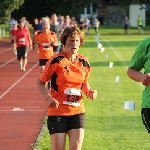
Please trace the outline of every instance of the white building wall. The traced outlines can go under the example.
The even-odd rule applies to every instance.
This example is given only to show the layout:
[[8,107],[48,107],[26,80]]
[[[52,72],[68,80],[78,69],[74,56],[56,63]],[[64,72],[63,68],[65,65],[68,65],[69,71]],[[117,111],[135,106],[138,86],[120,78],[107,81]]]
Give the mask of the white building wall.
[[[137,19],[139,14],[143,20],[143,26],[145,26],[145,19],[146,21],[145,17],[146,7],[144,4],[142,6],[138,4],[130,4],[129,9],[129,22],[131,27],[137,27]],[[145,9],[139,9],[143,7]]]

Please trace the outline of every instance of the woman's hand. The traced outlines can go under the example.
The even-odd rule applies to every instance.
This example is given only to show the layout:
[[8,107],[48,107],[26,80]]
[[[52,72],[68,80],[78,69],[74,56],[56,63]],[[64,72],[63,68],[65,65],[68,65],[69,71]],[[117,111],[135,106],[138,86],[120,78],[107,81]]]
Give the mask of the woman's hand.
[[59,103],[55,98],[49,97],[47,98],[48,104],[48,106],[54,107],[58,108],[59,104]]
[[94,100],[97,98],[97,91],[95,90],[90,89],[87,93],[86,96],[91,99]]

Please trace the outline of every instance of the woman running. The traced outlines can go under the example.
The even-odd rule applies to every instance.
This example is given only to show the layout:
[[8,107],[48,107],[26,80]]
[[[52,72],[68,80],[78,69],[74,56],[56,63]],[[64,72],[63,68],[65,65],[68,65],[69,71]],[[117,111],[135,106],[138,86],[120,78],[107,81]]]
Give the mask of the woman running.
[[24,20],[20,19],[19,22],[18,30],[16,30],[14,38],[14,46],[16,43],[17,49],[17,58],[19,62],[20,68],[22,71],[26,71],[27,59],[27,54],[30,48],[31,50],[32,48],[32,42],[30,34],[28,29],[25,28]]
[[[82,144],[84,138],[85,116],[85,110],[84,105],[83,92],[89,99],[93,100],[97,98],[97,91],[90,88],[88,81],[89,76],[90,72],[90,66],[86,57],[78,53],[79,47],[84,44],[84,34],[80,30],[75,27],[67,27],[63,32],[61,37],[61,41],[64,46],[64,51],[56,54],[50,59],[48,61],[45,68],[37,82],[37,85],[40,92],[47,101],[48,103],[48,118],[47,122],[50,135],[51,142],[51,146],[52,150],[65,150],[66,138],[67,134],[69,137],[69,150],[81,150]],[[49,94],[45,87],[45,83],[50,80],[51,78],[51,89]]]

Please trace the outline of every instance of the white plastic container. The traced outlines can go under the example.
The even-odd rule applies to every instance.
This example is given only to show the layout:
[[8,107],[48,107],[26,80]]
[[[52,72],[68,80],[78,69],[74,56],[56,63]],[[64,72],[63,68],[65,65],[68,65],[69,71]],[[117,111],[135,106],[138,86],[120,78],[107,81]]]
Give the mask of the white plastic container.
[[135,108],[135,102],[133,101],[125,101],[124,105],[124,109],[129,110],[134,110]]

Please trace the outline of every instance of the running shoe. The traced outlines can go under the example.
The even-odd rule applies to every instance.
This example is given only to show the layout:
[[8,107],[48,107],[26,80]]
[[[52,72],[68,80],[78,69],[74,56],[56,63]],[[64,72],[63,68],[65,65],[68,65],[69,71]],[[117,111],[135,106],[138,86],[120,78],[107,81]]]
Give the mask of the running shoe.
[[15,50],[14,49],[14,54],[17,55],[17,51]]
[[26,71],[25,67],[22,67],[22,71]]

